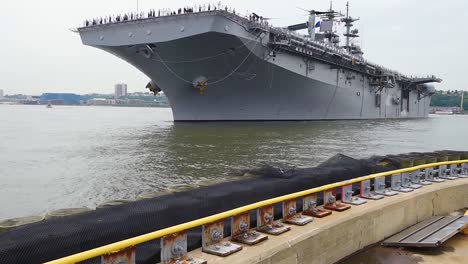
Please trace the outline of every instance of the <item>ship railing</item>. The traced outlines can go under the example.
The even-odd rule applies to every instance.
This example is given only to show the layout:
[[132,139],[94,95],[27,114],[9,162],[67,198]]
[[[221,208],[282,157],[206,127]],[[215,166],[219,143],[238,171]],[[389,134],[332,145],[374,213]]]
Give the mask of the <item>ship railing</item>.
[[[402,75],[400,73],[364,59],[363,58],[350,53],[347,49],[337,48],[336,46],[329,43],[320,42],[315,40],[307,39],[305,36],[293,31],[286,30],[282,28],[273,27],[266,22],[259,22],[250,20],[246,17],[242,17],[232,9],[224,10],[212,10],[208,11],[204,9],[201,11],[194,6],[193,12],[171,14],[171,11],[164,11],[159,14],[155,13],[149,16],[149,12],[145,12],[135,13],[135,12],[122,15],[116,15],[103,18],[96,18],[84,21],[83,28],[91,28],[97,26],[118,24],[138,21],[142,21],[150,19],[156,19],[164,17],[179,16],[202,15],[206,15],[221,14],[235,22],[241,24],[242,26],[249,27],[255,26],[266,31],[271,31],[283,34],[290,38],[299,40],[305,44],[310,43],[314,46],[319,46],[327,52],[338,54],[359,62],[364,62],[365,64],[369,64],[395,75]],[[117,22],[116,17],[120,17]],[[127,18],[124,20],[124,15]]]
[[167,17],[196,15],[219,14],[217,13],[232,14],[238,16],[235,9],[230,8],[226,9],[208,10],[206,8],[201,11],[195,7],[187,7],[193,10],[189,12],[178,13],[178,10],[171,10],[167,9],[153,10],[137,12],[132,12],[107,16],[87,19],[83,22],[83,28],[98,26],[113,24],[116,24],[134,21],[139,21],[158,18]]
[[[362,190],[363,183],[370,187],[370,181],[379,179],[384,188],[389,187],[384,185],[387,177],[398,177],[404,174],[411,173],[416,173],[419,175],[428,175],[431,170],[437,169],[445,175],[455,167],[460,172],[468,167],[468,160],[458,160],[454,161],[449,161],[433,163],[395,170],[373,174],[344,181],[329,184],[322,186],[261,201],[248,205],[192,221],[169,227],[149,233],[117,242],[51,261],[46,264],[65,264],[82,262],[99,257],[109,256],[115,259],[121,255],[128,256],[128,250],[132,250],[135,255],[135,247],[141,244],[159,239],[172,238],[177,235],[184,234],[187,230],[216,223],[221,223],[231,218],[254,211],[260,212],[261,209],[270,208],[276,204],[293,201],[314,195],[325,193],[335,195],[337,188],[342,188],[342,193],[346,189],[346,194],[357,191],[356,184],[360,184]],[[181,252],[187,252],[187,248],[181,248]],[[350,198],[346,195],[342,195],[341,200],[345,197]],[[336,196],[331,199],[339,200]],[[129,262],[118,262],[121,263],[131,263]],[[451,169],[446,169],[448,165]],[[355,198],[351,196],[351,201]]]
[[362,58],[349,53],[349,51],[341,47],[339,48],[335,45],[330,44],[321,42],[314,40],[309,39],[304,35],[300,34],[296,32],[287,30],[283,28],[274,27],[270,25],[266,22],[261,23],[261,22],[249,20],[247,18],[243,18],[235,14],[225,14],[229,18],[237,22],[239,22],[245,25],[252,27],[253,25],[264,30],[279,34],[283,34],[291,39],[294,39],[301,42],[305,45],[310,44],[317,47],[320,46],[321,48],[340,55],[347,57],[356,61],[362,62],[363,60]]

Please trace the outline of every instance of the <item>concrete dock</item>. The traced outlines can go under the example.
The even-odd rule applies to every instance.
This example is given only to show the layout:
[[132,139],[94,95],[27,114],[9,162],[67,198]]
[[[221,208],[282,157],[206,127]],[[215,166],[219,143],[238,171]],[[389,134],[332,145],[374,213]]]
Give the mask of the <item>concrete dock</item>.
[[[410,193],[401,193],[396,196],[374,201],[369,200],[366,205],[354,206],[349,210],[341,213],[335,212],[330,216],[320,219],[316,219],[311,223],[303,227],[293,226],[291,231],[279,236],[269,236],[268,240],[258,245],[252,246],[244,246],[243,250],[231,256],[224,258],[202,253],[200,249],[190,252],[192,256],[207,260],[209,264],[220,263],[235,263],[242,264],[251,263],[274,264],[307,263],[335,263],[404,229],[435,215],[444,215],[468,207],[468,179],[458,179],[428,186]],[[443,260],[450,259],[455,264],[460,257],[468,257],[466,238],[458,236],[455,240],[450,240],[446,246],[457,247],[448,255],[431,253],[427,255],[417,257],[425,260],[442,263],[450,263]],[[408,261],[414,260],[415,254],[408,254]],[[385,249],[380,252],[393,252],[393,249]],[[372,263],[370,262],[360,262],[357,256],[357,263]],[[405,263],[397,261],[384,263]],[[437,249],[432,251],[426,249],[427,252],[436,252]]]

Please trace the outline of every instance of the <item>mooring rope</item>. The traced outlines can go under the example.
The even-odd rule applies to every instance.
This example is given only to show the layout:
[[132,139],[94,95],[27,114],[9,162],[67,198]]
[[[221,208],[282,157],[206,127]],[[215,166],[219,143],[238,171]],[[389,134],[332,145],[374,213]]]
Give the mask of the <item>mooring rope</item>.
[[[255,45],[251,51],[250,49],[247,55],[237,67],[231,72],[225,76],[215,81],[207,83],[210,84],[216,84],[224,81],[233,75],[240,69],[250,56],[256,48],[261,41],[261,40],[257,42],[256,41]],[[160,61],[164,66],[173,76],[182,81],[189,84],[193,84],[193,81],[191,81],[187,80],[178,74],[167,64],[156,50],[153,50],[153,53],[157,55],[160,60]]]
[[164,62],[163,61],[168,64],[172,64],[191,63],[198,62],[206,60],[208,60],[227,54],[247,46],[249,44],[254,41],[256,40],[254,39],[252,39],[248,41],[239,46],[232,48],[226,51],[215,55],[197,58],[198,59],[188,60],[184,60],[176,61],[164,60],[160,55],[161,60],[156,59],[152,59],[152,60],[160,62]]

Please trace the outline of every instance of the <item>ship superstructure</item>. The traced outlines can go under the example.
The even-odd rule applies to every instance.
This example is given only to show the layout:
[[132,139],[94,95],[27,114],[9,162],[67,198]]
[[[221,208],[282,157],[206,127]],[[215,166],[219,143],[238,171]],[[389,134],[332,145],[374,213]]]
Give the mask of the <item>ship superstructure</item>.
[[[135,14],[87,21],[85,26],[78,29],[84,44],[105,50],[125,60],[139,69],[151,79],[147,86],[152,92],[164,91],[170,101],[175,121],[277,120],[377,119],[390,118],[423,118],[428,116],[431,95],[436,91],[429,83],[442,81],[434,76],[419,78],[407,76],[365,60],[361,48],[352,41],[359,36],[359,31],[353,28],[353,23],[358,20],[351,17],[348,8],[346,16],[334,11],[332,6],[326,11],[310,10],[308,22],[282,28],[269,25],[268,20],[255,13],[243,16],[228,8],[219,6],[205,7],[200,6],[176,11],[152,11],[147,14]],[[344,23],[346,42],[341,47],[339,35],[335,29],[335,22]],[[296,32],[307,28],[307,36]]]

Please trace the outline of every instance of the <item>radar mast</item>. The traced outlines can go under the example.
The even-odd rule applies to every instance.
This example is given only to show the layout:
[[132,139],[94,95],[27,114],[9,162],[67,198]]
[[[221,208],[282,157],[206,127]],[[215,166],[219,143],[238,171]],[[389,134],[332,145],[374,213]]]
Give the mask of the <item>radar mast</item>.
[[323,12],[320,16],[322,18],[320,31],[324,33],[324,38],[327,39],[330,44],[338,45],[340,42],[339,35],[337,35],[334,31],[334,23],[338,21],[337,18],[344,16],[340,13],[333,10],[333,1],[330,1],[330,7],[328,11],[327,12]]
[[345,23],[346,31],[347,32],[343,34],[346,38],[346,43],[344,47],[345,48],[351,53],[356,54],[361,56],[364,54],[363,53],[360,47],[353,44],[351,44],[351,40],[359,37],[358,32],[359,34],[359,29],[353,29],[351,28],[355,25],[353,23],[361,19],[359,18],[355,19],[350,16],[349,7],[349,2],[348,0],[346,7],[346,16],[340,20]]

